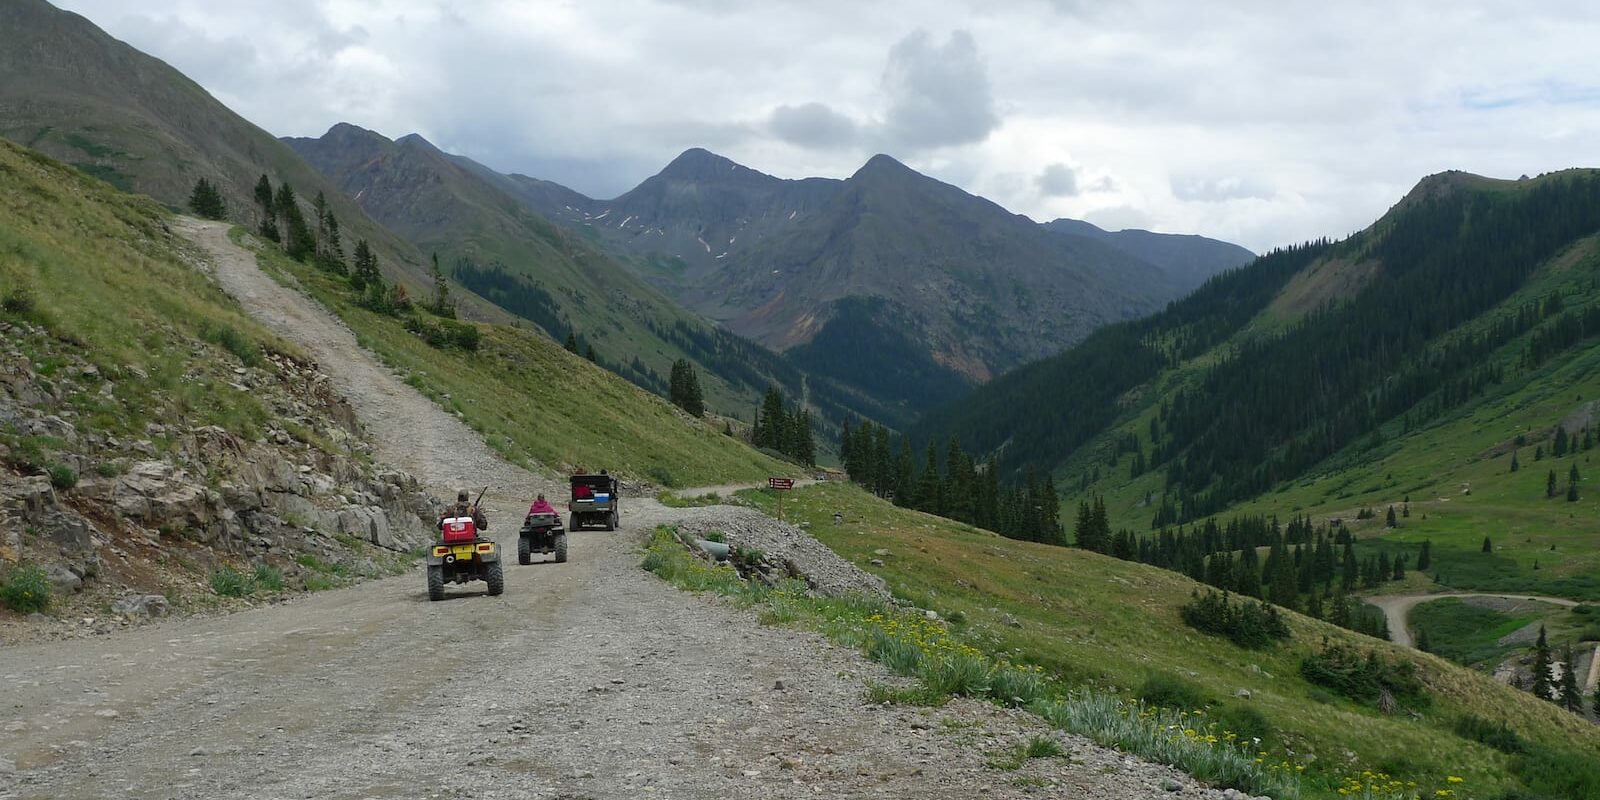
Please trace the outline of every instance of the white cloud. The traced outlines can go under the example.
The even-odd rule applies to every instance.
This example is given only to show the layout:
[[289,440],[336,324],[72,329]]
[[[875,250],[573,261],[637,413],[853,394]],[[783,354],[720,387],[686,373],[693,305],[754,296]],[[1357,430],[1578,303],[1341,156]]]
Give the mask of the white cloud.
[[[56,0],[184,71],[242,114],[278,134],[315,135],[344,120],[396,136],[412,131],[498,168],[549,178],[601,197],[625,191],[687,147],[701,145],[777,176],[849,175],[876,149],[1036,219],[1071,216],[1231,238],[1253,249],[1352,231],[1374,220],[1423,175],[1453,167],[1507,178],[1596,162],[1592,143],[1600,139],[1600,78],[1594,77],[1593,43],[1600,40],[1600,7],[1578,0],[1401,5],[1375,1],[1188,4],[1151,0],[1106,4],[1045,0],[998,4],[969,0],[782,3],[721,0],[620,0],[610,4],[550,0],[170,0],[132,5],[123,0]],[[1048,191],[1038,180],[1054,164],[1071,170],[1076,192]]]

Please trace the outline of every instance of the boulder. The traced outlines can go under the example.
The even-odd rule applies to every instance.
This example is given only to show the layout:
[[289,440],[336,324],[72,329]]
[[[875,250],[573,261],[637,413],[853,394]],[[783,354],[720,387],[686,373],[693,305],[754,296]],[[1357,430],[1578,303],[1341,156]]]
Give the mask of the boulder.
[[54,591],[58,593],[76,592],[82,589],[83,579],[71,570],[62,565],[52,565],[46,568],[46,573]]
[[171,612],[171,605],[165,596],[154,594],[134,595],[121,598],[113,604],[112,609],[115,613],[128,617],[137,618],[147,618],[165,617]]

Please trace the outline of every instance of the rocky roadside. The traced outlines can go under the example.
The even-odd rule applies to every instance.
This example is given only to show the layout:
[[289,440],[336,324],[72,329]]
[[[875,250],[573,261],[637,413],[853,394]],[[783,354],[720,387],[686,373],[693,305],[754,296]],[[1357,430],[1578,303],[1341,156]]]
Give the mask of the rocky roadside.
[[[125,395],[145,394],[150,377],[132,367],[101,367],[39,327],[0,322],[0,572],[22,563],[43,569],[51,582],[52,605],[46,614],[20,615],[0,610],[0,642],[100,632],[193,606],[192,599],[214,597],[207,582],[211,571],[225,565],[247,572],[260,565],[275,570],[290,589],[340,582],[346,575],[381,574],[396,557],[427,540],[436,503],[412,476],[372,467],[371,449],[353,413],[315,364],[279,353],[265,353],[258,366],[232,368],[210,363],[210,377],[257,396],[271,416],[251,439],[214,425],[186,425],[178,414],[162,415],[135,433],[114,433],[104,420],[81,412],[86,395],[113,409]],[[197,349],[195,363],[206,363],[214,354]]]

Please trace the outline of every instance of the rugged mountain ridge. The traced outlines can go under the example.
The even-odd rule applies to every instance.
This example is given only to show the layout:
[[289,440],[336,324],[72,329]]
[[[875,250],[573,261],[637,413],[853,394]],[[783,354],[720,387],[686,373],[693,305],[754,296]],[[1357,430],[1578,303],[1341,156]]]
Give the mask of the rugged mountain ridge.
[[1089,238],[1105,242],[1127,254],[1157,266],[1185,292],[1193,290],[1213,275],[1249,264],[1256,254],[1238,245],[1196,235],[1167,234],[1138,229],[1126,229],[1114,232],[1104,230],[1088,222],[1063,218],[1040,224],[1048,231]]
[[584,354],[593,349],[599,362],[644,388],[665,394],[672,361],[684,357],[699,366],[710,406],[725,413],[741,413],[752,406],[769,385],[779,386],[790,397],[806,396],[826,420],[842,419],[846,413],[881,415],[884,411],[870,399],[856,396],[821,381],[808,382],[789,361],[689,313],[582,237],[539,216],[510,194],[512,179],[498,178],[467,159],[446,154],[415,133],[392,141],[375,132],[341,123],[321,137],[284,140],[362,206],[364,211],[425,251],[439,254],[442,270],[462,284],[539,326],[558,342],[572,336]]
[[764,344],[787,352],[812,374],[825,375],[915,410],[927,409],[1027,359],[1055,352],[1100,325],[1148,312],[1194,284],[1194,276],[1241,263],[1225,258],[1189,262],[1190,247],[1208,248],[1212,240],[1157,237],[1140,252],[1125,238],[1053,233],[986,200],[915,172],[887,155],[876,156],[848,179],[778,179],[695,147],[632,190],[610,201],[589,199],[550,182],[512,176],[520,200],[551,219],[596,237],[649,281],[689,306]]

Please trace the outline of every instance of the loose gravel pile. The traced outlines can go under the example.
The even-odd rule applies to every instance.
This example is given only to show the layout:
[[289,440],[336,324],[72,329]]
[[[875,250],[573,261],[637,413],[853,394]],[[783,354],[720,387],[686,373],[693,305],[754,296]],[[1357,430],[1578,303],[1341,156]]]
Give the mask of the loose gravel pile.
[[727,506],[709,506],[685,511],[686,517],[676,525],[681,535],[704,539],[718,532],[730,546],[738,549],[760,551],[768,562],[804,579],[815,592],[830,596],[864,594],[888,598],[890,593],[882,579],[864,571],[842,558],[802,529],[750,509]]

